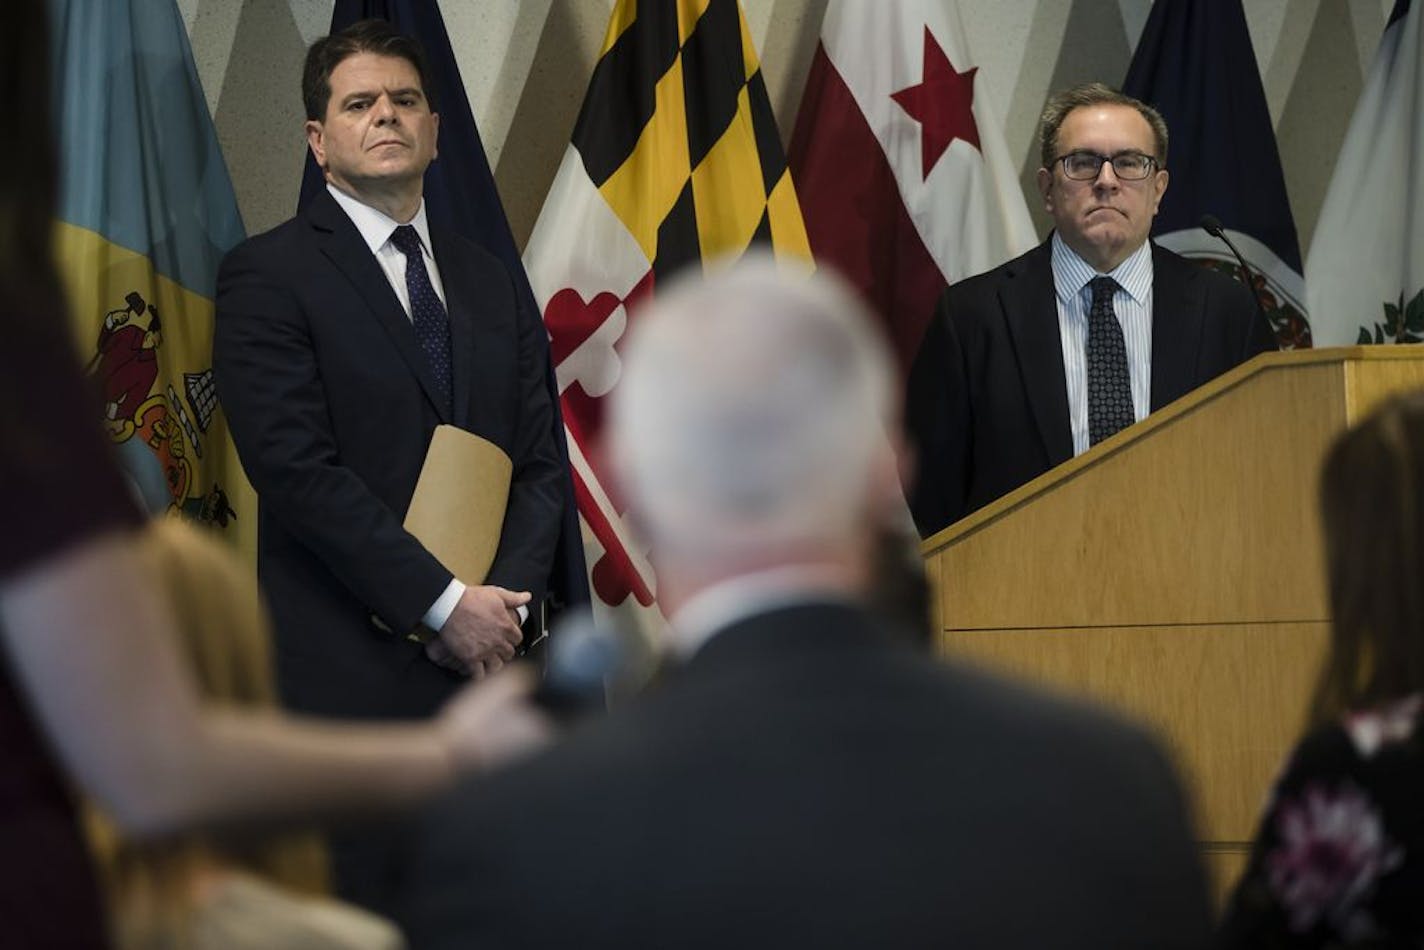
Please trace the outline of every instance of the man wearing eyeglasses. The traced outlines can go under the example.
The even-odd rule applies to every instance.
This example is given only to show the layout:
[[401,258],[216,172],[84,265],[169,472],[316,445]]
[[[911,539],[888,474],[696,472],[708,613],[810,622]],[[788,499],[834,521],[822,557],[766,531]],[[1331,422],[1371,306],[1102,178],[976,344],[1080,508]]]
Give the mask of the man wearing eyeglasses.
[[1270,328],[1259,318],[1250,292],[1237,281],[1191,263],[1147,240],[1153,219],[1168,185],[1166,124],[1156,110],[1097,82],[1068,89],[1049,99],[1040,121],[1042,166],[1036,174],[1044,206],[1055,222],[1051,236],[1034,250],[995,269],[951,286],[940,300],[910,375],[906,409],[908,429],[918,445],[919,471],[909,494],[920,534],[929,535],[1109,437],[1257,353],[1275,348]]

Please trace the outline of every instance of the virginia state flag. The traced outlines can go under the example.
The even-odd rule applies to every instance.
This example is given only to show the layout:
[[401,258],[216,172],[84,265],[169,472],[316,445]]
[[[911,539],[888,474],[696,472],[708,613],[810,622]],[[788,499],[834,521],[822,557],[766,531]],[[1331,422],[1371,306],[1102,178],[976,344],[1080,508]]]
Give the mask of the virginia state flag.
[[50,0],[62,169],[56,251],[65,282],[81,359],[102,393],[104,422],[113,441],[128,448],[145,445],[160,465],[173,510],[227,528],[246,552],[255,551],[256,503],[232,448],[210,371],[215,279],[221,256],[244,238],[243,227],[177,6],[171,0]]
[[[364,18],[384,19],[422,46],[431,75],[432,95],[440,120],[438,156],[425,173],[424,190],[428,218],[437,224],[450,229],[503,260],[528,311],[539,312],[505,214],[438,6],[433,0],[337,0],[330,29],[333,34]],[[571,481],[567,486],[561,535],[548,587],[555,609],[589,603],[589,590]],[[303,205],[324,183],[324,178],[309,152],[299,201]],[[554,397],[556,440],[567,462],[567,450],[551,362],[549,388]]]
[[1307,292],[1318,345],[1341,345],[1359,343],[1424,342],[1424,1],[1397,0],[1354,112],[1326,194],[1307,261]]
[[605,616],[616,611],[638,625],[656,623],[656,583],[646,554],[624,522],[624,505],[611,489],[596,450],[602,426],[604,398],[617,385],[622,368],[618,348],[639,303],[675,270],[743,252],[755,241],[791,266],[809,270],[807,237],[755,49],[737,0],[618,0],[571,141],[524,253],[529,276],[551,337],[596,608]]
[[1270,116],[1241,0],[1156,0],[1123,84],[1123,92],[1156,107],[1168,125],[1170,184],[1153,225],[1153,237],[1166,248],[1235,275],[1239,268],[1228,247],[1199,227],[1203,214],[1214,214],[1260,278],[1252,287],[1272,324],[1280,346],[1287,349],[1311,346],[1311,328],[1305,317],[1305,292],[1301,256]]

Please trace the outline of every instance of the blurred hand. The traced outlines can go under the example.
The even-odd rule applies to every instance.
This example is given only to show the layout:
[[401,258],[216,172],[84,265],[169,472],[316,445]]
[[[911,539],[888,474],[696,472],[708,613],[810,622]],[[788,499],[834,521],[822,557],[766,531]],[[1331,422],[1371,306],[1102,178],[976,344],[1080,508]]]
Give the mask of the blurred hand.
[[531,669],[521,665],[512,667],[480,684],[467,686],[446,704],[438,716],[437,726],[457,770],[488,769],[505,763],[514,758],[531,753],[547,743],[553,734],[553,725],[546,715],[529,702],[537,677]]
[[[474,671],[462,661],[455,657],[446,644],[438,636],[425,643],[425,651],[427,658],[437,665],[465,676],[474,676]],[[483,675],[482,667],[479,671],[479,675]]]
[[473,664],[467,664],[454,656],[444,641],[436,637],[425,644],[426,657],[437,665],[476,680],[477,680],[504,667],[503,661],[493,657]]
[[493,673],[513,656],[522,636],[514,609],[529,602],[529,592],[514,592],[492,585],[472,585],[467,588],[439,633],[439,639],[451,655],[465,665],[476,678],[483,674]]

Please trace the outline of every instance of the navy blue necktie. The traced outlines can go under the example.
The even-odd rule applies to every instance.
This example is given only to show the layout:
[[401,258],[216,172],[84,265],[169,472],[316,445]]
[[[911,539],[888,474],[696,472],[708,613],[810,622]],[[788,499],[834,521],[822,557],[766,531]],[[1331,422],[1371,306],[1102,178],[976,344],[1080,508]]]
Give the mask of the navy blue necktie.
[[1111,277],[1099,276],[1090,281],[1092,297],[1088,320],[1088,337],[1085,345],[1090,445],[1095,445],[1134,422],[1135,418],[1124,337],[1113,306],[1113,296],[1119,285]]
[[419,235],[411,225],[401,225],[392,234],[391,241],[406,257],[406,280],[412,320],[417,339],[433,373],[447,416],[453,416],[451,353],[448,316],[444,306],[435,291],[425,266]]

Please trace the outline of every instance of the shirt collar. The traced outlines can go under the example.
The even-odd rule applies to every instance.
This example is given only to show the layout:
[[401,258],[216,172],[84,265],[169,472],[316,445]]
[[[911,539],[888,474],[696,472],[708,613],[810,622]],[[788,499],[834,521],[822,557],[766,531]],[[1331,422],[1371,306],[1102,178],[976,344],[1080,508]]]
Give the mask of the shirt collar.
[[[1097,271],[1066,244],[1056,230],[1051,239],[1051,259],[1055,290],[1060,302],[1066,307],[1075,295],[1081,292],[1094,277],[1099,276]],[[1135,302],[1146,305],[1152,289],[1153,275],[1151,241],[1146,241],[1106,276],[1112,277]]]
[[708,586],[687,600],[669,620],[667,635],[671,650],[678,656],[689,657],[717,633],[746,618],[776,608],[807,603],[834,603],[855,604],[859,600],[812,565],[794,565],[747,574]]
[[[382,212],[347,194],[328,182],[327,189],[348,216],[373,254],[377,253],[389,240],[394,231],[401,224]],[[425,251],[433,257],[433,247],[430,237],[425,205],[423,196],[416,213],[409,223],[416,230]]]

